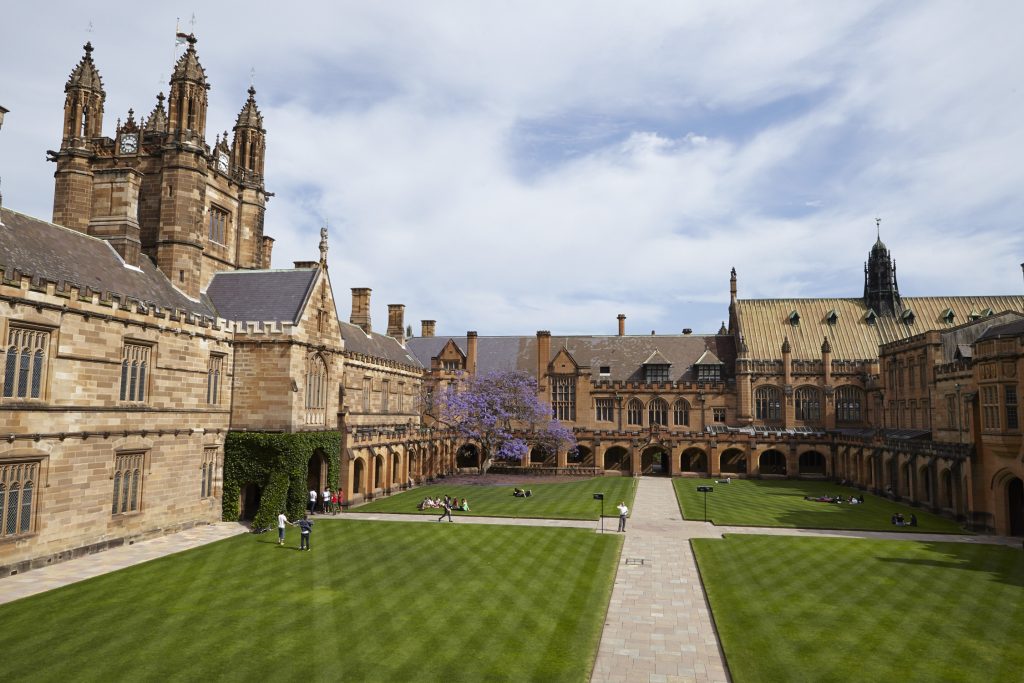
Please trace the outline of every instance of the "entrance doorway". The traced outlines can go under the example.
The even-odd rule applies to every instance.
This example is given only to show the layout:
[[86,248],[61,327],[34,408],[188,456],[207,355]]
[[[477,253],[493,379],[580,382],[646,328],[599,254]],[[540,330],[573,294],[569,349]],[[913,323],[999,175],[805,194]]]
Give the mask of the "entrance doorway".
[[311,456],[308,462],[307,469],[307,491],[312,490],[319,492],[323,491],[327,483],[327,466],[326,459],[322,451],[316,450]]
[[255,516],[259,508],[261,499],[261,489],[256,483],[247,483],[241,488],[240,495],[240,521],[251,521]]
[[660,476],[667,476],[669,473],[669,455],[661,446],[652,446],[643,451],[641,455],[641,471],[643,475]]

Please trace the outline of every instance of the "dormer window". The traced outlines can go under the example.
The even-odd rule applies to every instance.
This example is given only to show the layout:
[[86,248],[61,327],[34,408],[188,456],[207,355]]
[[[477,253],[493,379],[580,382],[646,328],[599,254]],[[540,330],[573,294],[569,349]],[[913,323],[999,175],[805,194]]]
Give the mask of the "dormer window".
[[988,317],[994,315],[994,312],[992,308],[986,308],[982,310],[981,315],[984,317]]
[[669,381],[669,365],[665,364],[653,364],[645,366],[645,381],[648,383],[665,383]]
[[975,321],[979,320],[982,316],[973,309],[972,309],[968,316],[968,320],[971,321]]
[[941,315],[942,320],[947,324],[952,324],[955,317],[955,313],[948,307]]
[[442,368],[446,371],[452,372],[456,371],[461,370],[461,363],[457,360],[446,360],[448,359],[442,361]]
[[867,313],[865,314],[864,319],[869,325],[874,325],[877,319],[877,315],[873,309],[868,309]]
[[912,310],[908,308],[902,312],[901,317],[905,324],[909,325],[913,325],[915,320],[915,315]]
[[609,377],[611,373],[610,370],[610,366],[599,366],[599,375],[602,377]]
[[799,313],[794,309],[788,316],[789,323],[793,326],[798,326],[800,321],[800,317]]
[[826,316],[826,320],[827,324],[832,325],[836,325],[838,321],[838,316],[837,312],[833,308]]

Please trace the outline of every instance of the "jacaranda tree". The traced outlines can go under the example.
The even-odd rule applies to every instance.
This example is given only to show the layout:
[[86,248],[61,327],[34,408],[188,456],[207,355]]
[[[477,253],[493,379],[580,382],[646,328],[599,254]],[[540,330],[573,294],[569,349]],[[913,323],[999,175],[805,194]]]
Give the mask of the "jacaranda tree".
[[575,447],[575,438],[570,430],[552,417],[552,408],[538,398],[538,385],[534,378],[523,372],[497,372],[483,374],[461,375],[438,394],[433,395],[426,408],[432,417],[464,438],[479,445],[481,452],[481,473],[485,473],[494,460],[520,460],[528,454],[531,447],[539,447],[550,452]]

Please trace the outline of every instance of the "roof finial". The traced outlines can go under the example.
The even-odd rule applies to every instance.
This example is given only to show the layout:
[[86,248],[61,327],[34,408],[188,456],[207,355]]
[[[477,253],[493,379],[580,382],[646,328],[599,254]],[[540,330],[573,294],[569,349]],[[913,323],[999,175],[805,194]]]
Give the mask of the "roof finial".
[[319,246],[320,254],[320,264],[325,267],[327,262],[328,242],[328,232],[327,221],[325,220],[324,227],[321,228],[320,233],[320,237],[321,237]]
[[880,224],[882,219],[880,217],[876,217],[875,222],[876,220],[876,236],[879,241],[880,239]]
[[251,67],[250,72],[250,92],[254,91],[255,69],[255,67]]

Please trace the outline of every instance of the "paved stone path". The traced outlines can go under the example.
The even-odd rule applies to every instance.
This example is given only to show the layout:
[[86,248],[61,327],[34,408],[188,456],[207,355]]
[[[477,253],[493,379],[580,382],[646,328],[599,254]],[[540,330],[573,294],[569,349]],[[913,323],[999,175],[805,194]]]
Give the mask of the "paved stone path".
[[199,526],[183,531],[92,554],[11,576],[0,578],[0,605],[8,602],[97,576],[247,532],[247,528],[239,523],[220,522],[215,524]]
[[670,478],[643,478],[639,482],[633,509],[627,524],[625,540],[592,679],[601,682],[641,681],[660,683],[689,681],[726,682],[729,678],[689,542],[690,535],[716,535],[710,525],[682,521]]

